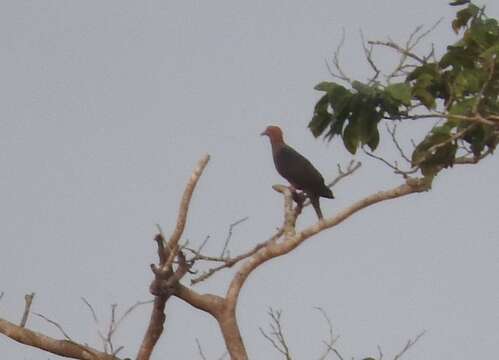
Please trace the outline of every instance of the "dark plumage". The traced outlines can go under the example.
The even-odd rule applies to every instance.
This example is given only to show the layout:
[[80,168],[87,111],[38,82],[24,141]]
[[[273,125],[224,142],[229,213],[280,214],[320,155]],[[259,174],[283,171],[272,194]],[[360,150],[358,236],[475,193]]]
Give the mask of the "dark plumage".
[[276,126],[268,126],[261,135],[267,135],[271,142],[273,158],[276,169],[280,175],[284,177],[295,189],[302,190],[307,194],[320,220],[324,217],[320,208],[319,197],[334,198],[332,191],[325,185],[323,177],[315,167],[307,159],[285,143],[283,139],[283,135],[281,129]]

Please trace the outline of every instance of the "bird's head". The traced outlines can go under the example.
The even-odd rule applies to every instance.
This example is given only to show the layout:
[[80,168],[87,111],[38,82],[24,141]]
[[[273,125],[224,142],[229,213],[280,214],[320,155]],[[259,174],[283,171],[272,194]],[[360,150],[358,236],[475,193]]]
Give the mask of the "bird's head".
[[282,130],[277,126],[268,126],[265,130],[265,131],[261,133],[261,137],[265,135],[269,137],[272,143],[284,143]]

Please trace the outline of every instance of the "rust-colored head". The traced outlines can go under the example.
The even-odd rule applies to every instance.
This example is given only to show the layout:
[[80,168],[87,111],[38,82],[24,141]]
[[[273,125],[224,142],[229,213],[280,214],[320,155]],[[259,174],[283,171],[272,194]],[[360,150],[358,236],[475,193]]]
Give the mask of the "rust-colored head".
[[262,136],[265,135],[269,137],[271,142],[274,143],[284,143],[282,130],[277,126],[268,126],[265,130],[265,131],[261,133]]

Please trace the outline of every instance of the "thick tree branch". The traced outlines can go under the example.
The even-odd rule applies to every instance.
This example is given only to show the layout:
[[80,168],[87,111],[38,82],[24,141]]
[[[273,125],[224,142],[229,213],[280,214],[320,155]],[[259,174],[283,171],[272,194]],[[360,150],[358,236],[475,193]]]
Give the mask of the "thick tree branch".
[[[184,230],[187,219],[188,210],[194,189],[206,166],[209,160],[209,155],[204,155],[198,162],[191,176],[188,181],[181,200],[175,228],[166,246],[164,246],[164,239],[161,233],[155,237],[158,246],[159,268],[152,264],[151,268],[155,276],[149,290],[155,295],[154,303],[148,327],[145,334],[137,356],[137,360],[149,360],[153,350],[163,331],[165,319],[165,311],[166,302],[173,293],[180,280],[186,273],[188,269],[184,256],[179,249],[178,243]],[[179,265],[175,271],[173,269],[173,263],[176,258]]]
[[69,358],[85,360],[117,360],[115,356],[101,352],[88,346],[82,345],[69,340],[58,340],[37,332],[16,325],[4,319],[0,319],[0,332],[10,338],[20,343],[40,349],[51,353],[57,355]]
[[163,264],[162,269],[163,271],[167,271],[173,263],[173,262],[178,251],[178,243],[184,230],[187,219],[187,215],[190,202],[195,187],[209,160],[209,155],[207,154],[199,160],[193,173],[188,181],[181,200],[177,218],[176,226],[167,244],[167,246],[170,252],[168,260]]
[[339,224],[357,212],[365,208],[377,203],[415,193],[422,192],[429,190],[430,184],[424,179],[419,179],[409,178],[405,183],[390,190],[378,192],[356,202],[350,206],[333,216],[308,227],[292,236],[279,243],[270,244],[260,249],[243,264],[232,280],[229,286],[226,297],[228,303],[235,307],[240,291],[246,280],[253,270],[265,262],[275,257],[281,256],[288,253],[297,247],[304,241],[322,231],[333,227]]
[[219,296],[211,294],[201,294],[181,284],[178,284],[175,290],[174,295],[196,308],[200,310],[204,311],[216,317],[222,310],[224,303],[224,299]]

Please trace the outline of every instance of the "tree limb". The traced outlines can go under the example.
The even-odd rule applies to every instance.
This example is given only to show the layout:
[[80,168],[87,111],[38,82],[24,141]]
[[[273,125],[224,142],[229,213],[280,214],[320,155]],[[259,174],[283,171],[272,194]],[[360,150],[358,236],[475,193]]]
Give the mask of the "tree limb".
[[115,356],[101,352],[88,346],[82,345],[69,340],[59,340],[14,324],[4,319],[0,319],[0,332],[10,338],[17,342],[43,350],[44,350],[53,354],[69,358],[85,360],[117,360]]

